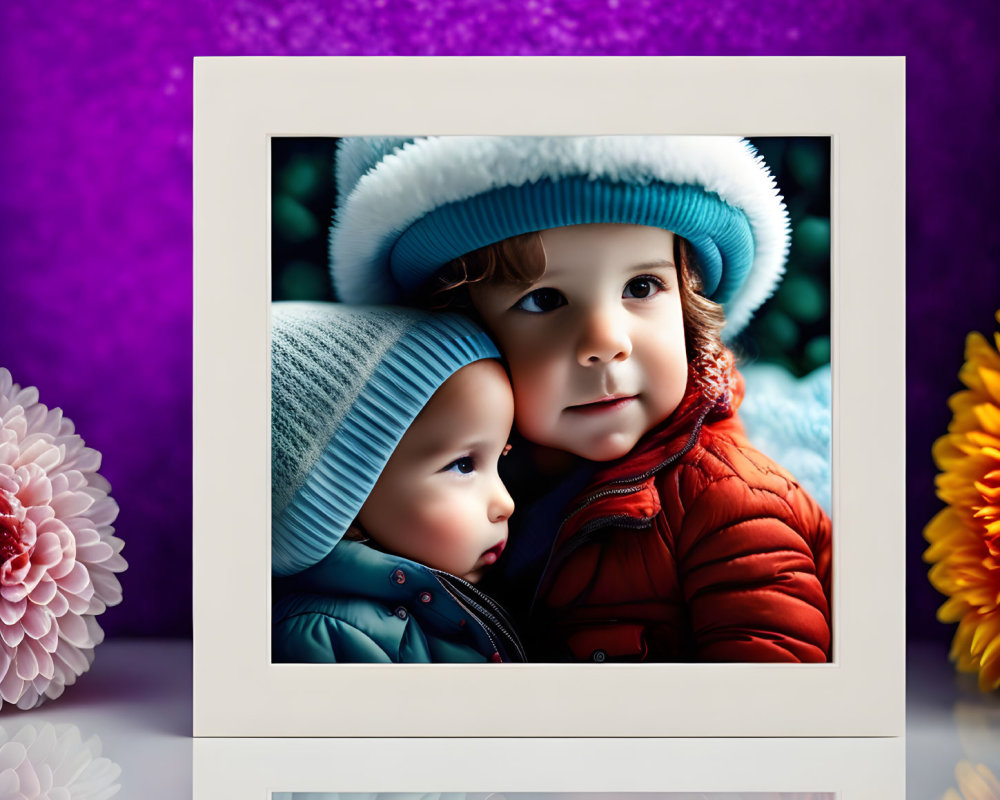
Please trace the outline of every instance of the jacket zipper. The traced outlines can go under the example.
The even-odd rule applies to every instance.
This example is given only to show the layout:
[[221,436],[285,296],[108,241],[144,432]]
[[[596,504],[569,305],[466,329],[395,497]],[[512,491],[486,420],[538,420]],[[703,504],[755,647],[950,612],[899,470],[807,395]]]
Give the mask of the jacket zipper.
[[637,491],[641,484],[688,452],[697,440],[706,418],[715,408],[719,401],[707,406],[696,419],[690,435],[682,448],[660,463],[644,472],[609,481],[607,486],[614,487],[624,487],[615,489],[606,488],[586,497],[564,520],[563,525],[574,515],[596,501],[615,494],[625,495]]
[[652,523],[652,518],[640,519],[626,515],[612,515],[597,518],[586,523],[563,546],[558,562],[553,563],[557,543],[563,530],[572,518],[601,499],[611,496],[625,496],[639,492],[645,481],[679,459],[691,449],[697,440],[705,420],[718,403],[717,401],[706,407],[698,417],[687,440],[681,449],[654,467],[640,474],[609,481],[609,487],[598,491],[584,498],[563,520],[553,540],[553,544],[530,606],[529,616],[534,614],[541,586],[550,571],[563,562],[574,552],[589,541],[589,535],[613,522],[619,525],[637,530],[649,527]]
[[452,574],[431,569],[439,580],[458,602],[466,608],[484,631],[496,651],[500,653],[501,649],[491,634],[491,629],[483,623],[483,618],[493,626],[492,632],[499,634],[506,642],[505,652],[511,648],[519,661],[526,661],[526,654],[519,640],[508,615],[503,608],[487,595],[479,590],[472,584]]

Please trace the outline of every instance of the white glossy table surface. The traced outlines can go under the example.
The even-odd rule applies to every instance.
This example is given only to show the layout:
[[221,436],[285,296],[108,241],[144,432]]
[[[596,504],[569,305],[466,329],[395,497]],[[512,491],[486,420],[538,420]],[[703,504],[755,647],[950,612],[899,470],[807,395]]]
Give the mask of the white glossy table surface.
[[[773,793],[828,791],[832,774],[850,774],[841,785],[843,797],[903,797],[903,747],[908,798],[937,800],[950,788],[959,788],[954,769],[961,759],[983,765],[1000,777],[1000,696],[981,696],[971,681],[953,674],[942,645],[911,644],[908,651],[907,740],[595,740],[548,742],[536,740],[191,740],[191,643],[187,641],[107,641],[98,648],[94,668],[58,700],[27,713],[6,709],[0,714],[0,727],[10,739],[25,726],[74,725],[84,740],[97,735],[104,755],[120,767],[118,796],[145,800],[234,797],[267,797],[268,791],[470,791],[484,797],[490,792],[539,794],[541,790],[620,792],[656,791],[664,798],[797,798],[803,795]],[[651,761],[662,764],[662,769],[633,768]],[[807,785],[812,769],[824,785]],[[474,785],[458,786],[467,774],[475,775]],[[874,793],[875,787],[892,785],[891,793]],[[265,703],[267,698],[248,698],[248,702]]]

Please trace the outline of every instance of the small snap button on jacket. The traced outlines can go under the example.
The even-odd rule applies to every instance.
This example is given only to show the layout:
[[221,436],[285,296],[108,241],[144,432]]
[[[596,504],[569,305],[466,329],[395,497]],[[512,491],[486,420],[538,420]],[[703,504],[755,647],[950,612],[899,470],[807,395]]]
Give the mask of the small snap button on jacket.
[[419,598],[420,602],[425,603],[430,603],[432,599],[432,596],[430,592],[424,591],[419,594]]
[[[375,663],[389,659],[398,663],[430,663],[445,658],[454,663],[489,663],[494,652],[500,649],[488,614],[468,606],[447,590],[448,583],[432,569],[348,539],[310,570],[312,582],[279,599],[272,612],[272,659],[277,663],[332,662]],[[356,588],[349,603],[344,601],[342,589],[346,584]],[[424,604],[420,596],[424,591],[432,597]],[[588,654],[597,643],[586,648]]]

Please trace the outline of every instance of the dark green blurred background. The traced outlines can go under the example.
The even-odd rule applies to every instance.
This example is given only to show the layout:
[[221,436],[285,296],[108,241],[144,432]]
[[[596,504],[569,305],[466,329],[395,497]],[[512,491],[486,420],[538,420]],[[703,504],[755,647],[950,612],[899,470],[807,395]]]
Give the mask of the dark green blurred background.
[[[734,344],[742,360],[780,363],[799,377],[830,361],[830,140],[826,137],[762,137],[751,139],[772,169],[789,210],[792,227],[792,240],[786,275],[774,296],[764,304]],[[277,299],[334,300],[328,269],[327,252],[328,228],[336,201],[333,164],[336,138],[272,138],[272,298]]]

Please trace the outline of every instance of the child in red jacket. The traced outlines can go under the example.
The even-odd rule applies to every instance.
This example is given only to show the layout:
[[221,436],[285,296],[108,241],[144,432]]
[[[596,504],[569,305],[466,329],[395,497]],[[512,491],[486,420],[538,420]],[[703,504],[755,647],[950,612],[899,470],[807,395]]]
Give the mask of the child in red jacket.
[[745,141],[723,137],[446,137],[414,140],[351,140],[340,148],[341,205],[332,237],[334,281],[342,300],[398,300],[468,307],[494,336],[507,362],[514,391],[516,428],[534,447],[534,476],[556,475],[555,488],[519,522],[510,547],[523,553],[509,580],[531,612],[535,660],[826,661],[830,655],[830,519],[786,471],[750,446],[735,415],[743,385],[721,336],[740,329],[781,278],[788,241],[787,214],[766,166]]

